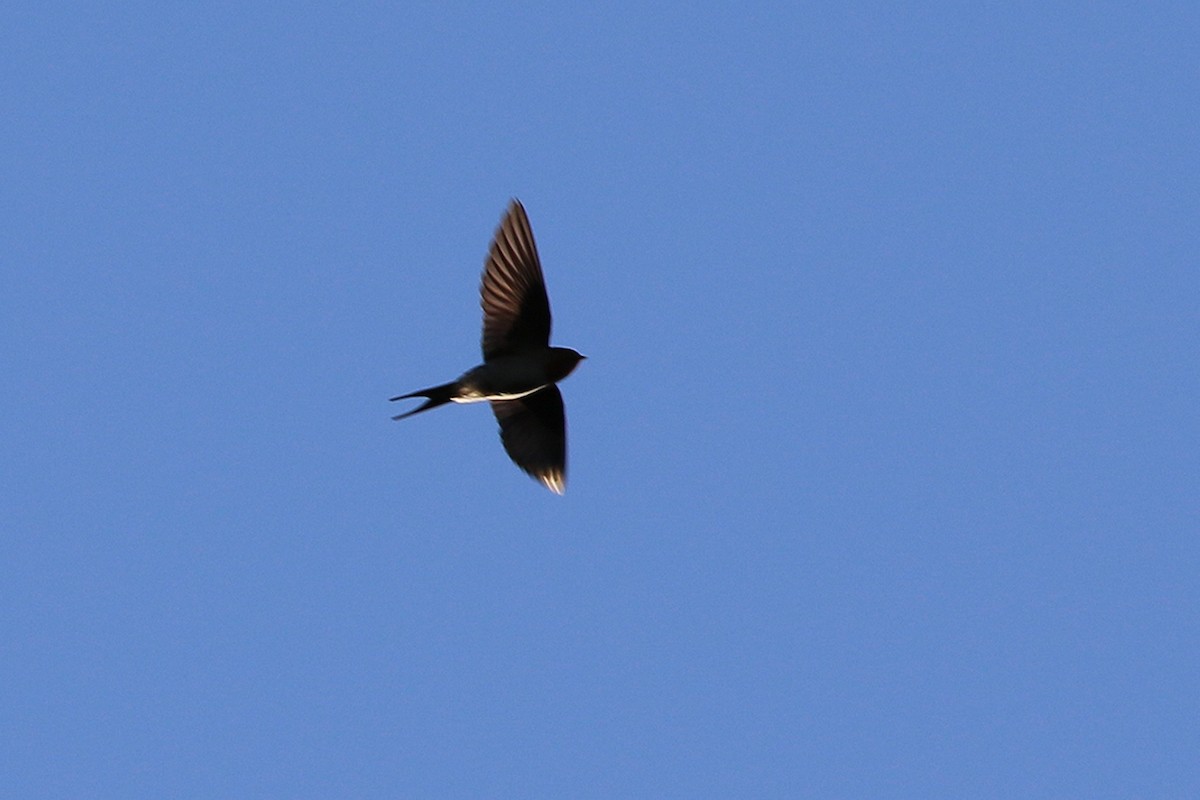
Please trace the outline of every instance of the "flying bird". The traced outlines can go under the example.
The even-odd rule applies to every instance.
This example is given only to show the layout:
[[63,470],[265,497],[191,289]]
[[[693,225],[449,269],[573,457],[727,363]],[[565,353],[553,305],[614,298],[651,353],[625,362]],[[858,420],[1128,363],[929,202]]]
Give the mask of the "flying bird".
[[482,352],[483,363],[468,370],[455,381],[393,397],[391,401],[425,397],[425,402],[411,411],[392,417],[399,420],[451,402],[460,403],[489,402],[499,424],[502,443],[512,462],[559,496],[566,490],[566,428],[562,396],[556,384],[572,372],[585,356],[570,348],[550,347],[551,315],[543,274],[529,220],[521,203],[513,199],[493,237],[483,271],[480,291],[483,314]]

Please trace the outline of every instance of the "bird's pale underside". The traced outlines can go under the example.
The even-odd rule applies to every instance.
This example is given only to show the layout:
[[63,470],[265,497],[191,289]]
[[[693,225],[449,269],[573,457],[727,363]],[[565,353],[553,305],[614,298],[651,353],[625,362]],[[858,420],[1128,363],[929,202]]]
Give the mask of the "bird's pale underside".
[[556,384],[572,372],[584,356],[569,348],[550,347],[551,313],[543,275],[528,217],[519,201],[512,200],[494,236],[484,268],[480,290],[483,319],[482,347],[483,363],[463,373],[456,381],[391,398],[395,400],[424,397],[425,403],[393,419],[401,419],[447,403],[489,402],[500,426],[501,439],[507,453],[517,465],[556,494],[564,493],[566,481],[566,428],[562,396]]

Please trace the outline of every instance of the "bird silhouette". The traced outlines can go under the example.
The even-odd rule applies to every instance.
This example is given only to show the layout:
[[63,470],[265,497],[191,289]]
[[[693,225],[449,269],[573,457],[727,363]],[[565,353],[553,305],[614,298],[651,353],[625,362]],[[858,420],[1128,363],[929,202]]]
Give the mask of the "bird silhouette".
[[484,362],[464,372],[454,381],[393,397],[391,401],[422,397],[426,401],[415,409],[392,417],[400,420],[448,403],[489,402],[499,424],[502,443],[512,462],[556,494],[564,494],[566,482],[566,426],[562,396],[556,384],[572,372],[586,357],[570,348],[550,347],[551,315],[548,296],[532,230],[524,207],[514,198],[495,232],[483,270],[480,292],[483,315],[482,349]]

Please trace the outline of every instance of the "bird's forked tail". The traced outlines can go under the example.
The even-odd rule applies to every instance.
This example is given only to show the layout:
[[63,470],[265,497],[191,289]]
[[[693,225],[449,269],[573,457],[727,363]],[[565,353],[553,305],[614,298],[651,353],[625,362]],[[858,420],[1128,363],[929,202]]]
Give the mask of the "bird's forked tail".
[[394,416],[392,420],[399,420],[448,403],[455,395],[455,381],[445,384],[420,390],[391,398],[390,401],[394,401],[418,397],[427,398],[424,403],[411,411]]

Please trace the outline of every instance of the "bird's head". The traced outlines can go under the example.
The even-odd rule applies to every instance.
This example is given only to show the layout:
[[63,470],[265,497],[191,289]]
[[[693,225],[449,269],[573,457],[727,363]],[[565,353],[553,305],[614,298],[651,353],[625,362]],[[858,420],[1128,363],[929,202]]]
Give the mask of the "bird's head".
[[561,380],[570,374],[586,357],[571,348],[552,347],[550,352],[549,363],[549,370],[555,382]]

